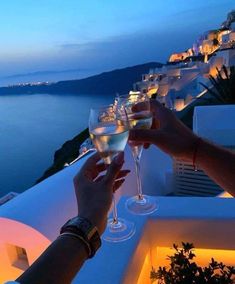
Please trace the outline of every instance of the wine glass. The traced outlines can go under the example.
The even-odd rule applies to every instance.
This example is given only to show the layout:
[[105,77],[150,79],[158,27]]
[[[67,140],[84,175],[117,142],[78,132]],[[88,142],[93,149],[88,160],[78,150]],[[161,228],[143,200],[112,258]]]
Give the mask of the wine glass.
[[[121,113],[125,113],[128,120],[129,129],[150,129],[152,124],[152,114],[150,108],[150,101],[147,95],[141,93],[132,94],[123,96],[116,97],[116,107]],[[135,196],[127,200],[126,205],[127,209],[131,212],[138,215],[145,215],[150,214],[157,210],[158,206],[155,199],[152,197],[147,195],[143,195],[141,180],[140,175],[140,161],[142,153],[143,148],[143,144],[136,144],[136,142],[128,140],[128,144],[130,145],[135,164],[135,168],[137,179],[137,188],[138,192],[137,196]],[[141,108],[136,108],[135,105],[139,104],[141,102]]]
[[[109,165],[112,161],[115,156],[120,152],[124,151],[128,138],[129,132],[127,123],[127,119],[119,119],[120,115],[117,114],[112,104],[108,106],[102,107],[94,109],[91,109],[90,113],[89,122],[89,130],[90,136],[95,147],[98,152],[103,160],[105,164]],[[113,218],[108,220],[107,228],[103,235],[103,239],[110,242],[117,242],[124,241],[130,238],[134,235],[135,231],[134,223],[118,218],[115,197],[113,193]]]

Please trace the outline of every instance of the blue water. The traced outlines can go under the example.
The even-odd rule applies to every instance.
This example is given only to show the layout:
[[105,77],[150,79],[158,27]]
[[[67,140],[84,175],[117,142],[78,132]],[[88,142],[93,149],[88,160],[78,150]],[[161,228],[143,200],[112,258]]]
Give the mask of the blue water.
[[103,105],[112,102],[112,95],[110,98],[98,96],[56,95],[39,94],[37,95],[20,95],[0,96],[0,171],[0,197],[5,194],[11,191],[21,192],[32,186],[34,183],[52,163],[54,152],[67,140],[71,139],[88,125],[89,109],[93,106]]

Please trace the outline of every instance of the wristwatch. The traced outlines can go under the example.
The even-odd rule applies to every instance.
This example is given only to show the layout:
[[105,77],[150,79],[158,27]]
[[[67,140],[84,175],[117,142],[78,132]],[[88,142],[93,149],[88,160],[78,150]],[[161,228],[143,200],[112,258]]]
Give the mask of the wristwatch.
[[80,239],[86,246],[89,258],[92,258],[101,245],[101,241],[100,236],[96,227],[87,219],[83,217],[77,216],[67,221],[62,227],[60,231],[61,236],[62,235],[71,235]]

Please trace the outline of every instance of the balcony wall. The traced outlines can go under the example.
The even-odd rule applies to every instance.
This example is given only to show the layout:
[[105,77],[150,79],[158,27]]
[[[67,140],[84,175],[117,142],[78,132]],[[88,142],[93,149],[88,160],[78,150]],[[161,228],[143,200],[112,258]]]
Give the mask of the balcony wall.
[[[58,235],[60,227],[69,219],[77,214],[76,201],[72,181],[74,176],[81,167],[89,155],[74,164],[49,178],[21,194],[0,207],[0,283],[8,279],[15,278],[24,271],[24,267],[17,267],[12,263],[16,260],[11,260],[11,255],[13,253],[8,250],[9,246],[16,251],[16,246],[25,249],[27,254],[29,266]],[[142,163],[141,162],[143,186],[145,193],[156,195],[160,195],[165,194],[165,179],[167,170],[171,169],[172,163],[171,159],[159,150],[152,148],[143,152]],[[132,195],[136,194],[136,180],[134,172],[134,163],[129,149],[127,147],[125,155],[126,162],[124,168],[131,169],[131,173],[127,179],[125,184],[119,192],[117,196],[126,195]]]
[[224,146],[235,146],[235,123],[234,125],[235,117],[235,105],[220,105],[218,106],[206,106],[200,107],[202,106],[195,107],[194,111],[193,122],[193,129],[196,134],[207,139]]
[[[234,210],[235,200],[223,198],[199,198],[165,197],[156,198],[160,209],[148,217],[142,216],[135,216],[127,212],[125,208],[126,197],[119,202],[119,214],[120,216],[132,221],[136,224],[136,232],[132,239],[119,243],[110,243],[104,242],[102,247],[95,258],[87,262],[83,268],[72,283],[80,284],[87,283],[107,284],[111,283],[116,284],[120,283],[131,284],[135,283],[140,284],[146,284],[150,283],[149,274],[152,266],[159,264],[157,251],[164,253],[166,257],[169,250],[173,243],[181,244],[182,241],[187,242],[193,242],[197,248],[203,249],[203,254],[207,253],[208,258],[216,256],[218,261],[222,260],[227,264],[235,264],[234,258],[229,256],[235,253],[231,251],[235,249],[234,239],[235,235],[235,214]],[[163,254],[160,259],[164,259]],[[208,255],[208,248],[210,250]]]
[[[159,210],[149,217],[135,216],[127,212],[125,208],[125,196],[136,194],[136,181],[133,169],[133,160],[127,147],[125,155],[126,162],[124,167],[132,170],[123,187],[119,192],[119,196],[124,196],[118,204],[120,216],[133,221],[136,225],[136,233],[133,238],[125,242],[117,244],[104,243],[102,248],[94,259],[88,261],[73,283],[142,283],[147,283],[148,275],[151,264],[148,256],[158,248],[168,248],[175,242],[187,241],[192,242],[201,249],[216,249],[228,251],[234,249],[235,223],[234,199],[206,198],[158,197]],[[30,265],[40,254],[58,235],[61,225],[77,213],[72,179],[89,155],[74,164],[26,191],[0,207],[0,283],[16,277],[22,273],[24,268],[14,266],[11,260],[11,254],[8,247],[17,246],[25,249]],[[144,192],[153,195],[159,196],[167,193],[167,183],[166,178],[172,169],[172,162],[169,157],[153,146],[148,150],[144,151],[141,166]],[[229,127],[233,127],[232,115],[234,114],[233,106],[232,106],[200,107],[195,109],[194,122],[194,130],[201,136],[206,133],[216,134],[211,132],[221,128],[228,134],[234,133]],[[222,144],[231,142],[213,140]],[[219,132],[221,137],[229,138]],[[143,276],[146,282],[141,282]]]

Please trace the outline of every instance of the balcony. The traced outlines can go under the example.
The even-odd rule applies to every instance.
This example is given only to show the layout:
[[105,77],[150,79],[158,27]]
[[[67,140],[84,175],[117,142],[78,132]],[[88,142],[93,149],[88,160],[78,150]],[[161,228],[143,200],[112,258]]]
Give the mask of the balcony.
[[[129,149],[126,150],[126,163],[124,167],[133,170],[123,187],[118,194],[119,199],[118,206],[119,216],[134,222],[136,226],[136,233],[130,240],[120,243],[110,243],[104,242],[102,247],[94,259],[87,261],[81,271],[75,278],[73,283],[115,283],[139,283],[150,283],[149,274],[152,266],[165,265],[165,258],[171,251],[172,243],[193,242],[198,249],[199,263],[208,263],[208,258],[212,257],[229,265],[235,265],[234,241],[235,233],[235,214],[234,210],[235,200],[231,198],[207,197],[187,197],[165,196],[171,194],[177,194],[174,181],[175,173],[172,159],[154,147],[150,147],[150,149],[144,152],[142,163],[142,172],[143,186],[145,193],[156,196],[159,207],[156,212],[148,216],[136,216],[129,213],[125,207],[125,202],[128,197],[136,193],[136,185],[132,159]],[[70,218],[76,215],[76,201],[72,181],[73,177],[81,167],[89,155],[87,155],[72,165],[14,198],[0,207],[0,283],[18,277],[28,265],[32,263],[58,235],[60,227]],[[231,146],[234,141],[234,127],[231,116],[234,112],[233,106],[196,107],[194,118],[194,131],[203,136],[210,135],[210,140],[215,138],[215,142]],[[193,194],[198,196],[198,191]]]
[[235,246],[234,242],[235,230],[235,226],[234,200],[225,198],[207,198],[203,197],[199,198],[177,197],[157,197],[159,209],[149,217],[135,216],[127,213],[125,207],[125,202],[126,198],[122,198],[119,203],[119,214],[127,219],[136,223],[136,232],[133,238],[127,241],[120,243],[107,243],[103,242],[103,246],[95,258],[87,263],[74,280],[73,283],[108,283],[119,283],[132,284],[130,283],[146,284],[150,283],[150,272],[152,266],[167,265],[166,256],[173,253],[171,249],[173,243],[179,244],[183,241],[193,242],[197,249],[196,253],[199,257],[199,263],[203,265],[207,264],[211,257],[222,261],[228,265],[235,265]]

